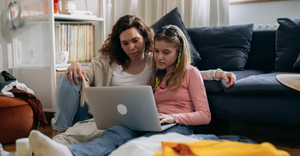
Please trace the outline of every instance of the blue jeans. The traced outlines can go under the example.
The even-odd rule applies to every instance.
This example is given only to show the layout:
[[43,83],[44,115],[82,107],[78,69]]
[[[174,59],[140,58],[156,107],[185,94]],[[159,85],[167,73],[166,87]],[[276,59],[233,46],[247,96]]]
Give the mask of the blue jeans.
[[92,115],[88,113],[88,108],[86,104],[82,108],[80,105],[80,95],[81,87],[80,85],[76,86],[75,84],[71,85],[69,79],[69,75],[67,75],[68,80],[64,80],[64,74],[61,74],[61,75],[57,83],[57,86],[55,94],[56,114],[56,121],[53,126],[53,130],[65,131],[70,127],[74,125],[76,122],[86,120],[92,118]]
[[157,134],[164,134],[172,132],[174,132],[185,135],[189,135],[193,133],[193,126],[180,125],[176,125],[166,130],[159,132],[151,132],[133,131],[127,128],[126,128],[119,126],[115,126],[109,129],[101,136],[90,142],[85,143],[81,144],[77,144],[69,145],[67,146],[75,156],[104,156],[108,155],[113,151],[119,147],[121,145],[132,139],[142,136],[149,136]]

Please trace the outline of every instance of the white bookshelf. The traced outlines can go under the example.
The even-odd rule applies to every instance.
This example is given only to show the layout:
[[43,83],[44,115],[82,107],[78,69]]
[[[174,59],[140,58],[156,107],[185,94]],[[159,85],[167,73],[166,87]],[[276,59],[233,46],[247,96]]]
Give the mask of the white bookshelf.
[[[91,17],[82,17],[69,15],[55,14],[53,15],[55,20],[62,20],[79,21],[104,21],[104,18],[96,17],[97,18]],[[47,20],[49,16],[47,15],[41,15],[34,17],[35,16],[27,17],[23,18],[23,19],[26,23],[30,22],[43,21]]]
[[[56,71],[60,72],[61,71],[65,71],[71,64],[72,63],[69,63],[65,64],[56,64]],[[85,68],[87,67],[89,63],[81,63],[82,67]]]
[[[86,22],[93,23],[94,27],[94,51],[96,56],[99,49],[100,49],[106,38],[105,29],[105,0],[93,0],[94,3],[96,1],[98,6],[92,6],[98,8],[97,17],[81,17],[69,15],[55,14],[53,12],[53,0],[48,0],[48,14],[43,11],[45,1],[37,0],[31,0],[29,5],[27,0],[20,0],[22,5],[24,5],[22,9],[22,18],[25,23],[23,27],[10,32],[12,35],[12,72],[19,82],[22,82],[34,91],[37,98],[39,98],[45,111],[51,112],[55,112],[55,102],[56,78],[57,68],[61,71],[67,68],[71,64],[56,64],[56,52],[57,48],[55,29],[55,22],[80,22],[84,23]],[[83,67],[87,67],[88,63],[82,63]],[[34,14],[30,15],[34,9]],[[0,2],[2,4],[7,4],[3,2]]]
[[90,17],[81,17],[70,15],[64,15],[58,14],[54,14],[54,19],[57,20],[59,19],[64,20],[79,21],[104,21],[104,18],[102,18],[96,17],[98,18]]

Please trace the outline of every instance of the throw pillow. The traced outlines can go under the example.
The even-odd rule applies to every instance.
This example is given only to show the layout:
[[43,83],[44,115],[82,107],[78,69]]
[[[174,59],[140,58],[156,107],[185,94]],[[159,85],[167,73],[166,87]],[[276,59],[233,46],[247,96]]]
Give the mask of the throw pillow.
[[300,37],[300,19],[282,18],[278,18],[277,20],[280,25],[279,26],[276,32],[276,50],[275,69],[276,71],[289,72],[297,71],[297,69],[293,67],[299,54],[300,50],[300,43],[299,45]]
[[165,15],[150,27],[153,28],[153,29],[158,27],[162,27],[168,25],[175,25],[179,27],[181,29],[185,36],[189,44],[191,53],[192,61],[193,66],[196,63],[201,60],[201,59],[198,52],[194,46],[188,33],[186,29],[182,20],[181,21],[181,16],[178,11],[178,10],[177,6],[176,8],[172,10],[168,13]]
[[298,56],[298,57],[294,65],[293,66],[294,68],[299,70],[300,68],[300,52]]
[[250,52],[250,47],[252,38],[253,30],[253,24],[247,24],[245,25],[218,26],[209,27],[195,28],[189,28],[188,31],[194,44],[200,55],[202,60],[197,63],[197,67],[201,70],[213,69],[220,68],[224,70],[230,70],[232,71],[243,70],[247,62],[248,56]]

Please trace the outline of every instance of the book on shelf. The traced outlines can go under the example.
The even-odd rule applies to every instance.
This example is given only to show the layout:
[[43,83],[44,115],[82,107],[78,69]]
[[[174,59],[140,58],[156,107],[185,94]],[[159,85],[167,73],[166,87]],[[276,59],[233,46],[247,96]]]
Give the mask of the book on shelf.
[[[59,51],[62,51],[62,39],[61,37],[57,40],[59,41],[55,43],[60,47],[59,48]],[[62,34],[62,30],[61,26],[63,25],[58,25],[58,36],[61,36]],[[59,44],[57,44],[57,43],[58,43]]]
[[91,60],[94,56],[94,25],[91,23],[65,23],[57,22],[55,28],[56,36],[55,34],[56,40],[56,51],[68,51],[69,53],[69,59],[68,63],[79,62],[81,63],[86,62],[90,62]]
[[90,25],[89,28],[89,38],[88,45],[89,43],[88,47],[88,51],[92,51],[90,52],[89,53],[89,59],[91,60],[94,56],[94,35],[93,31],[94,29],[94,25]]

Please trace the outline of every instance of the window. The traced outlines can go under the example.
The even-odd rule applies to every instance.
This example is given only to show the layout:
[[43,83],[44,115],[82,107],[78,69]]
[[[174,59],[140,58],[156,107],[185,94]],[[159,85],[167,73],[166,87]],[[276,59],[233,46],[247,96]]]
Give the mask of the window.
[[264,2],[279,1],[284,1],[282,0],[230,0],[230,4],[235,4],[250,3]]

